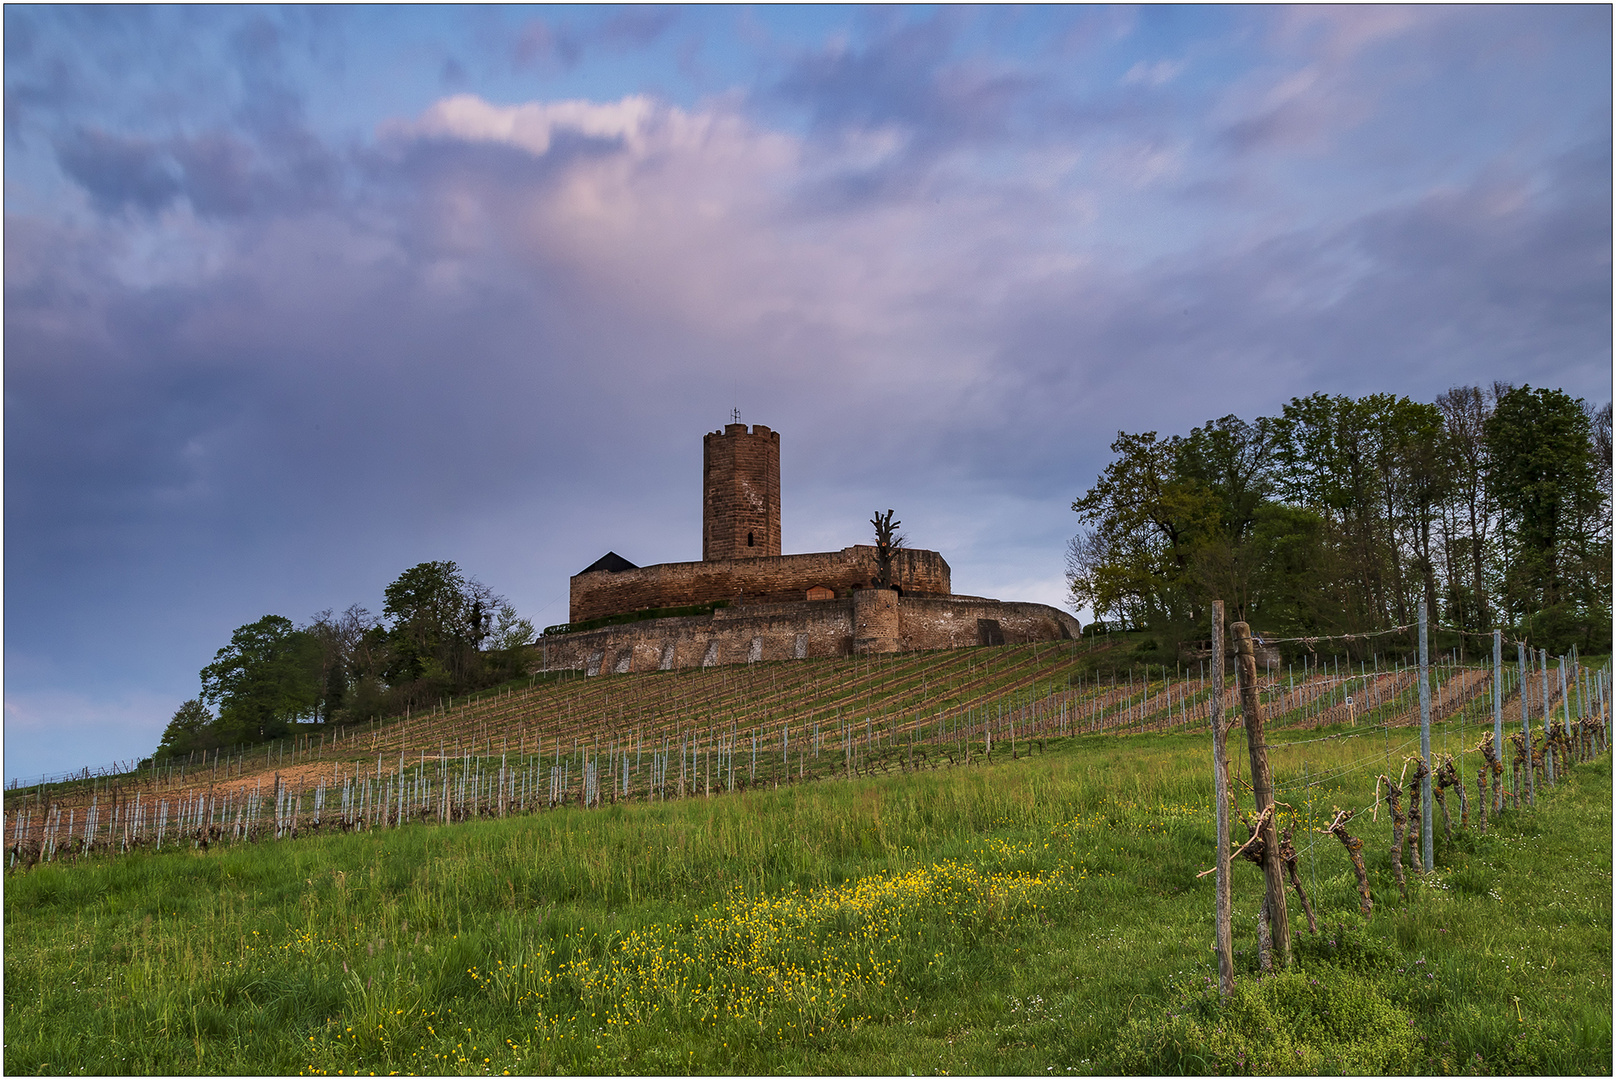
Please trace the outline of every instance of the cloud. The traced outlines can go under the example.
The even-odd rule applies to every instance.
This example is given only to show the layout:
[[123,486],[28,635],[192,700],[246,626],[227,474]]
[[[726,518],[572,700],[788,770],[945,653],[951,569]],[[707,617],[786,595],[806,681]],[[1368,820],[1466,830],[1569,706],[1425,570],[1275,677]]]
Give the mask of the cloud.
[[[49,41],[8,37],[7,87],[36,88],[8,166],[5,293],[8,726],[48,714],[30,697],[76,688],[49,708],[98,723],[133,685],[162,703],[122,714],[148,752],[200,667],[236,626],[270,612],[292,616],[378,600],[385,583],[415,561],[451,557],[546,622],[563,618],[566,577],[610,547],[641,563],[698,556],[700,439],[734,407],[783,432],[788,550],[811,550],[860,540],[872,508],[889,506],[952,562],[959,587],[986,593],[1057,589],[1070,503],[1098,473],[1115,430],[1184,430],[1217,415],[1273,413],[1292,393],[1393,390],[1428,399],[1455,382],[1510,380],[1608,389],[1611,285],[1609,96],[1568,93],[1521,59],[1510,72],[1510,123],[1452,135],[1452,104],[1500,77],[1418,19],[1258,11],[1221,39],[1183,42],[1134,16],[1102,19],[1079,71],[1059,51],[1009,56],[982,45],[971,12],[873,14],[844,38],[758,46],[755,75],[710,98],[673,99],[600,76],[592,58],[610,49],[663,48],[676,24],[718,38],[696,13],[635,12],[534,34],[528,79],[577,65],[566,93],[487,79],[520,41],[508,31],[460,69],[466,84],[435,100],[444,51],[431,50],[411,105],[330,128],[305,82],[322,49],[341,51],[311,23],[152,9],[146,21],[192,20],[229,45],[193,72],[178,30],[150,49],[187,75],[165,83],[137,64],[142,33],[120,15],[96,34],[69,11]],[[101,62],[142,73],[127,111],[111,108]],[[1559,55],[1555,28],[1537,25],[1545,70]],[[49,760],[43,741],[16,745],[20,760]],[[1461,10],[1446,25],[1458,32],[1489,16]],[[6,9],[8,31],[36,9]]]
[[[956,57],[957,17],[945,11],[928,20],[893,26],[859,47],[838,40],[798,56],[763,96],[807,111],[814,137],[824,145],[827,162],[837,162],[848,148],[856,151],[841,169],[828,169],[821,196],[834,205],[855,204],[872,199],[900,199],[915,195],[941,157],[967,146],[979,153],[1012,136],[1020,108],[1035,91],[1038,80],[1027,72]],[[858,149],[879,143],[885,151],[867,163],[858,161]]]
[[158,213],[182,199],[200,216],[239,217],[258,212],[281,212],[326,204],[334,197],[341,166],[332,153],[307,132],[281,129],[265,140],[253,140],[235,132],[217,129],[197,136],[154,139],[117,135],[94,129],[79,129],[56,141],[56,158],[64,173],[83,188],[101,213]]
[[[517,146],[538,156],[549,152],[555,132],[568,132],[589,138],[612,140],[628,144],[631,149],[643,149],[645,129],[658,111],[650,99],[640,95],[626,97],[615,103],[601,104],[578,100],[549,103],[536,102],[513,106],[496,106],[468,93],[436,102],[415,121],[388,125],[383,132],[397,138],[441,138],[472,142],[493,142]],[[671,110],[672,115],[684,116],[679,110]]]
[[636,6],[617,11],[601,27],[598,33],[599,40],[612,51],[622,52],[644,48],[660,40],[679,20],[679,11],[676,7]]
[[1185,64],[1181,61],[1162,60],[1151,62],[1141,60],[1135,63],[1125,74],[1122,79],[1123,85],[1140,85],[1154,88],[1162,86],[1174,80],[1183,71]]
[[577,35],[566,28],[558,28],[541,19],[533,19],[524,24],[516,36],[511,52],[512,64],[518,71],[534,67],[570,70],[576,67],[583,55],[583,46]]
[[84,188],[103,212],[117,212],[131,208],[153,212],[169,204],[182,190],[179,168],[164,148],[146,139],[120,136],[100,131],[79,131],[56,144],[57,158],[64,171]]
[[1320,6],[1276,10],[1269,37],[1275,60],[1238,83],[1217,106],[1223,144],[1238,153],[1293,151],[1319,152],[1343,133],[1362,124],[1377,114],[1380,102],[1410,74],[1398,64],[1386,65],[1383,56],[1388,46],[1412,36],[1423,36],[1447,16],[1435,9],[1369,5],[1345,7]]

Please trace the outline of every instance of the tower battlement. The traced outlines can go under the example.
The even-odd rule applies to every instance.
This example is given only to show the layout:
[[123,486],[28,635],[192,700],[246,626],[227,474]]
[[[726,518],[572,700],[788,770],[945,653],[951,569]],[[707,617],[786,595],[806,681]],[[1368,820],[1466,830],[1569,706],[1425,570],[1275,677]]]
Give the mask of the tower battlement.
[[733,423],[704,437],[702,561],[713,561],[778,556],[782,553],[780,507],[781,494],[779,433],[760,423],[749,431],[746,424]]

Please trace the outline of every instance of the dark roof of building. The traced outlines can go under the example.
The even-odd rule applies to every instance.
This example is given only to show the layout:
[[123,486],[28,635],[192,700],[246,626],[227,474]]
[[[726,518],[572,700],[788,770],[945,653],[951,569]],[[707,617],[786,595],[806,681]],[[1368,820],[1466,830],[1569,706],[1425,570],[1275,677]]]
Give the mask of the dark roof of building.
[[609,552],[581,571],[579,575],[600,571],[616,573],[624,570],[637,569],[637,566],[612,551]]

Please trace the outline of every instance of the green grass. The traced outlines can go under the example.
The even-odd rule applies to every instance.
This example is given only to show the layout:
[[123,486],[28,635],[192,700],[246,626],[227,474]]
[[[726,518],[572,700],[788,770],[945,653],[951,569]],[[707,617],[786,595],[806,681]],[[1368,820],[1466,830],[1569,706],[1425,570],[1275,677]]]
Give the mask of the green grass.
[[1401,767],[1395,730],[1274,748],[1280,798],[1296,807],[1302,871],[1323,925],[1314,939],[1293,903],[1298,958],[1292,973],[1260,978],[1252,955],[1260,870],[1238,863],[1233,881],[1239,994],[1226,1004],[1213,991],[1212,877],[1213,832],[1206,736],[1185,734],[1055,739],[1050,752],[988,765],[507,819],[48,864],[6,879],[5,1068],[8,1073],[896,1073],[1453,1072],[1609,1073],[1611,1062],[1611,757],[1576,765],[1531,811],[1510,812],[1486,835],[1438,836],[1438,870],[1398,898],[1388,869],[1389,814],[1356,817],[1375,892],[1374,920],[1362,923],[1347,860],[1334,839],[1312,846],[1303,826],[1372,800],[1372,774]]

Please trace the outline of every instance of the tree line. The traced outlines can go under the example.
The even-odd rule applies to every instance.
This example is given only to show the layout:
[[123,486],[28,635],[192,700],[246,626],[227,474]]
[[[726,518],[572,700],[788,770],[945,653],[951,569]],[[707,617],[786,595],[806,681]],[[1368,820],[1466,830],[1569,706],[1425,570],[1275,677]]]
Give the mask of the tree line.
[[509,601],[449,561],[422,563],[405,571],[385,589],[381,618],[356,603],[338,615],[327,609],[300,627],[281,615],[268,615],[236,629],[230,640],[200,672],[201,694],[181,705],[164,731],[156,756],[161,759],[222,747],[259,743],[285,736],[294,722],[353,723],[432,704],[443,697],[499,683],[523,673],[534,632],[531,622],[519,616]]
[[1202,637],[1211,599],[1226,600],[1230,617],[1283,636],[1357,633],[1412,623],[1421,597],[1436,621],[1478,633],[1503,626],[1553,650],[1609,651],[1611,639],[1611,404],[1597,410],[1559,390],[1496,384],[1454,387],[1429,404],[1390,394],[1293,397],[1278,415],[1247,422],[1231,414],[1179,436],[1120,432],[1111,447],[1114,458],[1090,489],[1072,504],[1083,526],[1068,546],[1067,575],[1072,602],[1113,626],[1151,630],[1171,641]]

